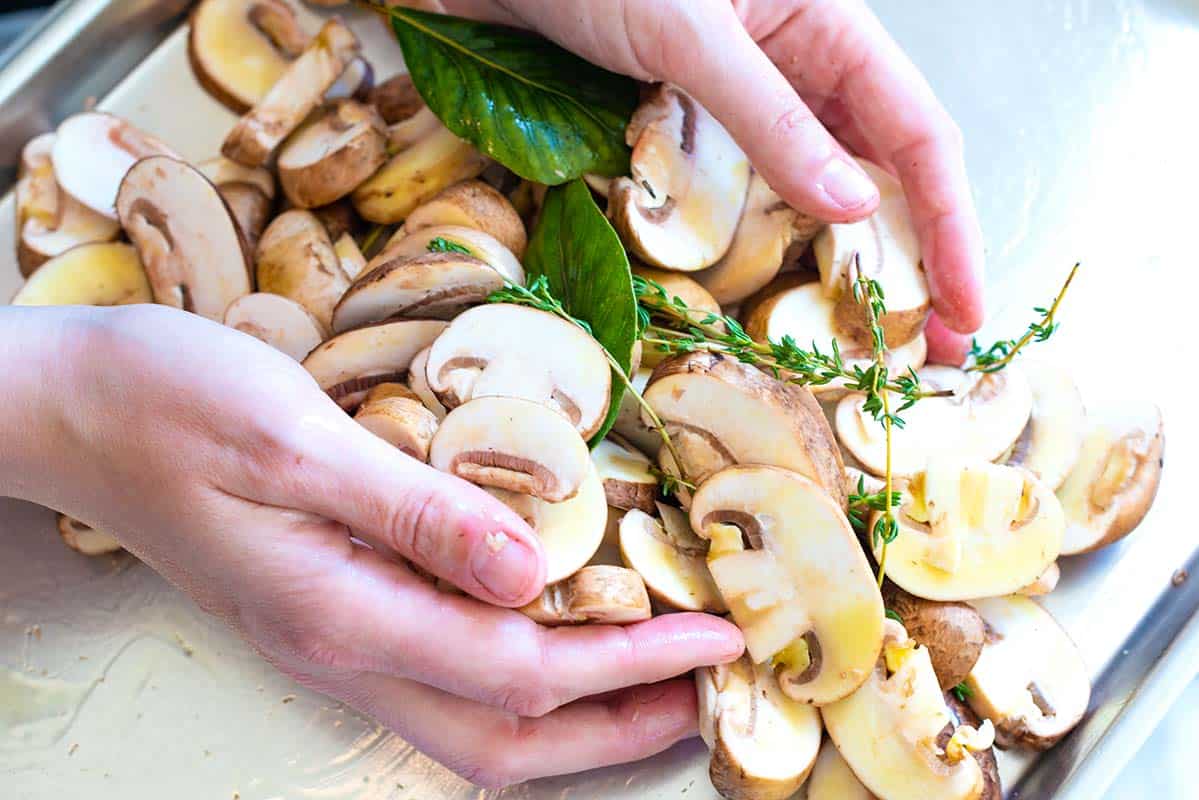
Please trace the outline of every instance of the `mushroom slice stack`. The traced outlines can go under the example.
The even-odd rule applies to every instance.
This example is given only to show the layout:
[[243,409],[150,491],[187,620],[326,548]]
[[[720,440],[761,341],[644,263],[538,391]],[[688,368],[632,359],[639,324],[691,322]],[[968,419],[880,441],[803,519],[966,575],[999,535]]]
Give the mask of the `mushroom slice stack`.
[[1033,399],[1031,414],[1026,426],[1012,447],[1004,463],[1029,470],[1045,485],[1053,491],[1061,486],[1079,458],[1086,426],[1086,415],[1081,397],[1074,383],[1065,371],[1044,362],[1026,359],[1021,362],[1021,370],[1029,380]]
[[663,422],[684,462],[683,469],[689,481],[698,485],[715,472],[734,464],[762,464],[786,468],[814,480],[843,508],[846,501],[843,464],[833,435],[817,402],[806,388],[782,382],[734,359],[711,353],[693,353],[669,359],[656,368],[643,396]]
[[318,320],[301,305],[290,299],[276,294],[260,292],[242,296],[229,305],[224,316],[224,324],[256,338],[288,355],[297,361],[301,361],[324,340],[324,331]]
[[626,625],[650,619],[652,612],[645,586],[638,574],[632,570],[617,566],[594,565],[583,567],[564,580],[547,586],[540,597],[519,610],[542,625],[582,624],[605,624]]
[[870,673],[881,645],[884,608],[873,574],[843,511],[819,485],[792,471],[764,466],[733,466],[714,475],[699,485],[689,512],[694,531],[710,541],[707,566],[738,627],[744,632],[747,651],[756,663],[772,660],[781,690],[795,700],[819,704],[831,702],[852,692]]
[[34,273],[13,298],[12,304],[19,306],[79,305],[109,306],[152,302],[153,298],[150,285],[135,248],[124,242],[86,244],[74,248],[48,261]]
[[512,251],[496,238],[482,229],[453,225],[437,225],[410,232],[404,227],[389,240],[383,251],[396,257],[414,256],[435,252],[462,252],[482,260],[508,280],[519,284],[524,284],[524,270]]
[[928,649],[930,659],[942,690],[949,690],[961,683],[967,676],[979,657],[986,639],[986,627],[981,615],[965,602],[941,602],[926,600],[897,589],[884,594],[887,607],[901,618],[904,626],[913,640]]
[[1090,695],[1089,673],[1074,643],[1051,615],[1032,599],[1016,595],[970,601],[988,625],[988,640],[966,683],[969,690],[968,701],[972,709],[995,724],[997,741],[1004,747],[1018,746],[1041,750],[1048,749],[1073,728],[1087,711]]
[[898,180],[873,164],[859,159],[860,165],[879,188],[881,199],[878,209],[867,219],[854,223],[830,225],[818,234],[813,243],[813,250],[827,296],[837,301],[837,326],[846,331],[861,344],[869,345],[871,336],[864,308],[854,300],[850,285],[857,277],[859,264],[862,277],[879,281],[885,295],[887,311],[879,320],[889,347],[897,347],[910,341],[923,330],[931,305],[931,301],[921,257],[918,239],[903,190]]
[[[1065,527],[1063,508],[1054,494],[1024,470],[983,462],[966,463],[940,458],[912,479],[897,517],[900,533],[888,546],[887,571],[891,580],[909,593],[931,600],[956,601],[1014,593],[1037,579],[1058,556]],[[881,558],[881,541],[874,551]]]
[[849,696],[820,708],[826,729],[837,749],[858,779],[872,794],[892,800],[977,800],[986,787],[982,768],[971,753],[990,749],[994,732],[989,722],[977,729],[968,725],[957,725],[942,696],[927,650],[912,640],[898,623],[888,619],[882,652],[864,684]]
[[430,345],[445,328],[447,323],[436,321],[402,320],[382,323],[345,332],[322,343],[304,359],[303,365],[313,376],[322,390],[348,412],[356,409],[371,388],[382,383],[403,382],[415,356]]
[[592,458],[602,480],[608,505],[621,510],[638,509],[651,513],[655,507],[655,499],[658,493],[658,480],[651,470],[651,464],[648,458],[631,447],[611,437],[598,443],[592,450]]
[[826,739],[822,745],[806,785],[807,795],[805,800],[877,800],[876,796],[863,786],[839,752],[831,739]]
[[187,51],[193,70],[200,84],[219,101],[237,113],[244,113],[264,99],[270,89],[284,73],[293,59],[301,54],[309,41],[292,6],[284,0],[203,0],[192,14]]
[[282,143],[322,101],[324,95],[359,51],[359,42],[350,29],[338,19],[328,20],[300,56],[290,64],[261,100],[230,131],[222,146],[222,154],[239,163],[252,167],[263,166]]
[[491,236],[511,252],[517,260],[523,258],[527,244],[527,234],[522,220],[509,200],[501,193],[483,181],[469,180],[448,187],[417,208],[405,219],[404,228],[410,234],[430,227],[453,226],[477,229]]
[[84,112],[68,118],[58,128],[51,153],[55,176],[62,190],[93,211],[112,220],[119,219],[116,207],[118,193],[127,174],[136,162],[147,157],[161,155],[178,158],[174,152],[159,140],[141,131],[130,123],[110,114],[99,112]]
[[402,383],[385,383],[372,387],[354,416],[357,422],[380,438],[421,462],[427,462],[431,442],[438,426],[438,418],[423,405],[417,396]]
[[711,752],[709,775],[714,788],[724,797],[733,800],[783,800],[790,797],[808,777],[820,746],[821,728],[819,712],[783,694],[768,667],[754,663],[745,655],[733,663],[697,669],[696,676],[701,735]]
[[30,141],[22,151],[15,193],[17,254],[21,274],[27,277],[49,259],[81,244],[112,241],[120,234],[120,227],[117,222],[92,210],[61,190],[56,179],[51,154],[56,134],[46,133]]
[[312,212],[297,209],[285,212],[274,219],[264,232],[259,242],[256,258],[257,285],[260,291],[278,294],[294,300],[310,311],[327,331],[331,326],[334,308],[350,284],[326,229]]
[[[923,469],[933,457],[948,455],[966,460],[996,461],[1002,458],[1026,427],[1032,411],[1033,395],[1028,380],[1018,368],[1011,366],[997,373],[967,372],[953,367],[927,366],[917,372],[922,388],[927,391],[952,391],[952,396],[925,398],[904,413],[905,426],[892,430],[892,475],[908,478]],[[841,400],[835,411],[837,438],[870,473],[882,476],[886,469],[886,432],[864,408],[864,395],[852,393]]]
[[330,204],[349,194],[372,175],[386,160],[386,129],[382,119],[371,106],[349,99],[333,102],[310,123],[303,127],[290,137],[280,150],[277,166],[281,187],[291,203],[300,208],[312,208]]
[[[585,440],[596,433],[606,416],[610,397],[611,371],[602,347],[584,331],[550,313],[512,304],[488,304],[469,309],[455,318],[431,348],[426,367],[428,384],[447,408],[454,408],[469,400],[492,396],[514,397],[531,400],[559,413]],[[530,442],[530,446],[546,447],[545,442]]]
[[57,527],[64,544],[71,549],[83,555],[96,556],[120,552],[123,548],[119,541],[111,535],[91,527],[73,518],[63,514],[57,514]]
[[241,232],[228,207],[213,184],[194,167],[167,156],[151,156],[140,161],[131,168],[120,185],[117,208],[123,228],[137,249],[151,286],[155,302],[193,312],[217,321],[223,320],[225,311],[233,300],[251,291],[249,257]]
[[248,249],[252,253],[256,250],[259,239],[269,220],[276,191],[274,178],[270,171],[263,168],[248,168],[221,156],[197,165],[198,169],[214,184],[230,209],[246,241]]
[[[676,610],[727,613],[727,608],[711,576],[706,563],[707,543],[694,534],[685,515],[677,509],[662,505],[663,517],[660,521],[637,509],[629,510],[619,524],[619,540],[621,557],[625,564],[639,573],[654,598],[668,607]],[[678,515],[676,520],[667,515]]]
[[1160,481],[1163,461],[1164,431],[1161,413],[1155,406],[1144,406],[1096,415],[1090,420],[1078,462],[1057,492],[1066,514],[1067,526],[1062,552],[1067,555],[1088,552],[1119,540],[1138,526],[1153,503]]
[[613,180],[609,194],[609,214],[627,247],[647,264],[680,271],[695,271],[713,265],[729,248],[746,199],[750,171],[748,160],[719,122],[679,87],[662,83],[635,112],[626,131],[626,140],[632,148],[631,177]]

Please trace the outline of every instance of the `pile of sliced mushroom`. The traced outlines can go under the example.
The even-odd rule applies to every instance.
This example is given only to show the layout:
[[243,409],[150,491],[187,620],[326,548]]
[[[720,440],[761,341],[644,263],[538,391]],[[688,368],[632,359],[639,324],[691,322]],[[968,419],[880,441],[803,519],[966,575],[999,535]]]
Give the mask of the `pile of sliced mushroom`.
[[[225,323],[301,361],[320,387],[364,428],[407,455],[486,489],[534,528],[546,551],[549,584],[523,612],[544,625],[628,624],[678,610],[727,614],[744,632],[748,651],[737,661],[696,675],[713,785],[727,798],[786,798],[807,781],[809,798],[962,799],[1001,797],[992,746],[1045,749],[1066,735],[1088,710],[1089,672],[1066,633],[1033,597],[1054,591],[1059,559],[1114,544],[1135,529],[1149,509],[1160,479],[1164,436],[1156,407],[1088,409],[1064,370],[1023,357],[996,374],[924,364],[930,297],[903,190],[889,172],[862,162],[883,195],[878,212],[862,222],[826,226],[787,206],[756,172],[719,123],[681,89],[663,85],[650,92],[630,123],[631,176],[590,180],[641,274],[707,318],[735,308],[751,337],[837,344],[848,364],[870,365],[872,336],[849,283],[859,272],[883,286],[889,312],[881,318],[892,374],[913,370],[924,388],[945,392],[904,411],[906,426],[893,432],[892,476],[902,496],[882,587],[875,578],[882,544],[858,539],[848,519],[847,499],[860,485],[879,492],[888,462],[885,432],[843,380],[810,389],[717,353],[636,350],[631,381],[654,415],[626,393],[611,434],[588,450],[608,416],[613,379],[604,350],[584,330],[548,312],[487,300],[498,288],[525,283],[526,226],[545,190],[517,181],[439,123],[404,74],[376,85],[355,35],[335,18],[313,34],[281,0],[203,0],[192,17],[191,64],[204,87],[242,116],[217,155],[194,165],[128,121],[98,111],[75,115],[24,149],[17,195],[19,266],[30,277],[13,302],[26,305],[163,303]],[[119,550],[116,539],[64,515],[58,526],[67,545],[87,555]],[[686,477],[687,487],[663,494],[662,473]],[[385,239],[360,235],[371,223],[394,226]]]

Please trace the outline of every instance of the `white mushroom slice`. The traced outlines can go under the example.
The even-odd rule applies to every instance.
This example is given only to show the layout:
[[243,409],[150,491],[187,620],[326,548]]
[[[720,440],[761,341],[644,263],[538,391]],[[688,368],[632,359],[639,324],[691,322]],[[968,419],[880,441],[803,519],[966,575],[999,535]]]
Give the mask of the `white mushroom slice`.
[[603,490],[597,473],[589,466],[576,495],[564,501],[551,502],[526,494],[490,486],[484,488],[519,515],[537,534],[545,554],[547,566],[546,581],[551,584],[562,580],[575,573],[593,558],[602,544],[608,521],[608,509],[604,502]]
[[1035,581],[1018,590],[1017,594],[1028,596],[1042,596],[1051,593],[1056,587],[1060,579],[1060,568],[1055,560]]
[[[612,430],[643,453],[651,457],[657,453],[662,444],[660,434],[642,420],[642,409],[633,392],[626,391],[622,396],[620,409]],[[630,383],[638,395],[643,395],[653,371],[647,368],[641,368],[633,371]]]
[[626,566],[621,556],[619,541],[619,528],[625,514],[622,510],[609,507],[607,511],[607,518],[603,538],[599,547],[588,561],[588,565]]
[[623,510],[638,508],[645,512],[652,512],[655,507],[655,499],[658,494],[658,481],[651,470],[651,463],[645,455],[610,437],[598,443],[592,450],[591,456],[602,480],[608,505]]
[[153,302],[150,285],[135,248],[124,242],[82,244],[48,261],[33,274],[12,299],[12,305],[21,306],[80,305],[109,306]]
[[405,385],[394,383],[383,383],[372,388],[355,414],[355,420],[365,428],[408,455],[422,462],[427,462],[430,444],[438,426],[438,420]]
[[389,149],[396,153],[375,175],[360,186],[353,194],[354,205],[363,217],[375,223],[392,224],[402,221],[416,208],[448,186],[478,176],[488,162],[473,146],[457,137],[440,123],[431,113],[420,112],[410,120],[400,124],[402,136],[393,128],[389,141]]
[[665,361],[655,370],[643,396],[663,422],[684,462],[683,467],[687,480],[698,485],[715,472],[733,464],[765,464],[792,470],[817,482],[843,509],[846,501],[843,466],[833,434],[812,394],[805,387],[783,383],[752,367],[726,357],[709,353],[692,353]]
[[341,75],[325,94],[325,100],[330,101],[337,101],[349,99],[358,101],[367,102],[374,85],[374,69],[370,62],[361,56],[351,60]]
[[782,693],[769,669],[744,656],[731,664],[700,668],[696,672],[701,735],[711,751],[709,776],[716,791],[729,800],[784,800],[792,795],[809,775],[820,745],[821,729],[819,714],[814,708],[791,699]]
[[1090,695],[1089,672],[1076,646],[1052,616],[1033,600],[1018,595],[971,601],[988,625],[990,635],[981,655],[966,682],[969,691],[967,699],[973,711],[994,723],[1001,746],[1016,746],[1042,750],[1049,748],[1073,728],[1087,711]]
[[343,271],[349,280],[353,281],[366,271],[367,262],[355,239],[348,231],[340,235],[334,243],[334,249]]
[[123,548],[119,541],[111,535],[91,527],[80,521],[63,514],[57,514],[57,528],[64,544],[71,549],[83,555],[90,556],[97,556],[120,552]]
[[303,51],[309,40],[291,5],[283,0],[203,0],[192,13],[188,43],[188,55],[197,80],[213,96],[236,113],[244,113],[264,99],[270,89],[284,73],[291,61]]
[[625,514],[619,526],[619,539],[621,558],[626,565],[640,574],[655,599],[672,609],[686,611],[703,611],[720,614],[727,613],[727,608],[711,576],[706,563],[707,543],[695,535],[686,522],[686,538],[674,536],[657,520],[636,508]]
[[[1037,579],[1058,556],[1065,527],[1063,508],[1053,493],[1022,469],[987,463],[937,459],[911,480],[898,513],[899,534],[887,549],[887,577],[909,593],[929,600],[952,601],[996,596],[1015,592]],[[881,556],[881,541],[875,548],[876,557]]]
[[137,161],[155,155],[178,157],[161,141],[139,130],[129,122],[109,114],[98,112],[84,112],[68,118],[58,127],[52,153],[55,175],[62,190],[98,214],[113,220],[118,218],[116,206],[118,192],[127,174]]
[[408,386],[429,410],[433,412],[438,421],[442,420],[448,412],[438,399],[436,395],[428,384],[426,367],[430,348],[425,348],[412,360],[408,377]]
[[375,260],[421,255],[433,252],[458,251],[479,259],[488,264],[506,280],[523,285],[525,281],[524,269],[514,254],[497,239],[486,232],[478,229],[451,225],[438,225],[410,232],[405,227],[396,233]]
[[1152,506],[1160,481],[1163,463],[1164,431],[1160,410],[1154,406],[1143,405],[1133,408],[1113,410],[1091,416],[1077,463],[1057,492],[1066,514],[1067,528],[1061,553],[1068,555],[1092,551],[1119,540],[1136,528]]
[[831,739],[826,739],[822,745],[806,785],[807,793],[806,800],[878,800],[875,796],[859,781],[837,749]]
[[426,108],[423,100],[411,79],[407,73],[400,73],[372,87],[367,93],[366,102],[374,106],[388,125],[395,125],[411,118]]
[[1059,488],[1075,465],[1081,451],[1086,425],[1086,415],[1081,397],[1074,383],[1065,371],[1046,362],[1024,359],[1019,366],[1030,383],[1033,400],[1030,418],[1005,461],[1008,465],[1022,467],[1029,470],[1051,490]]
[[947,692],[964,680],[978,659],[986,638],[985,624],[979,614],[965,602],[940,602],[923,599],[891,587],[883,594],[888,611],[897,615],[913,640],[927,649],[941,688]]
[[280,150],[277,165],[281,187],[292,204],[300,208],[311,208],[330,204],[349,194],[371,176],[387,159],[385,125],[373,107],[353,100],[340,100],[330,105],[319,115],[289,138]]
[[865,682],[853,694],[820,708],[826,729],[840,754],[869,793],[891,800],[978,800],[985,787],[983,770],[970,753],[990,748],[994,731],[988,722],[979,729],[957,724],[943,698],[926,649],[910,639],[899,624],[888,619],[883,650]]
[[695,279],[703,285],[721,305],[739,303],[767,286],[779,272],[788,254],[798,255],[825,225],[791,208],[772,190],[761,175],[755,172],[750,179],[746,202],[730,247],[721,259],[711,267],[695,274]]
[[199,164],[197,168],[215,185],[231,211],[246,241],[249,251],[253,253],[270,217],[273,203],[276,193],[275,180],[271,172],[263,168],[246,167],[221,156]]
[[326,330],[331,329],[334,306],[350,285],[325,228],[316,216],[305,210],[291,210],[276,217],[267,228],[260,239],[256,257],[257,284],[260,291],[282,295],[298,302],[312,313]]
[[231,129],[222,146],[222,153],[227,157],[246,166],[256,167],[265,164],[282,142],[295,130],[316,107],[359,50],[359,43],[353,32],[337,18],[327,21],[300,56],[290,64],[261,100]]
[[471,180],[449,186],[412,211],[404,222],[405,231],[412,233],[431,227],[446,225],[479,229],[496,239],[518,259],[523,258],[527,244],[527,234],[522,220],[509,200],[493,187],[479,180]]
[[[431,445],[430,465],[479,485],[500,488],[557,503],[574,497],[588,476],[594,473],[585,443],[565,417],[541,404],[518,398],[492,396],[476,398],[452,410],[441,423]],[[595,547],[579,562],[585,564]],[[600,525],[601,537],[603,518],[601,513]],[[600,483],[599,490],[602,504],[602,487]]]
[[792,699],[821,705],[851,693],[870,674],[882,640],[883,602],[871,569],[842,510],[819,485],[792,471],[764,466],[734,466],[708,478],[695,493],[690,510],[691,525],[699,535],[710,540],[708,563],[711,574],[744,637],[749,654],[758,664],[772,658],[780,687]]
[[626,130],[626,140],[632,148],[631,178],[619,178],[611,183],[608,213],[627,247],[645,262],[658,267],[682,271],[696,271],[714,264],[729,248],[746,199],[749,177],[749,161],[719,122],[685,92],[673,85],[661,84],[635,112]]
[[301,361],[324,340],[324,331],[318,320],[300,304],[288,298],[270,293],[260,292],[245,295],[233,301],[225,311],[224,324],[258,339],[290,356],[297,361]]
[[[935,457],[951,456],[966,460],[996,461],[1003,456],[1024,430],[1032,410],[1032,391],[1024,374],[1015,365],[991,374],[964,371],[953,367],[927,366],[917,371],[922,389],[929,391],[950,390],[954,395],[947,397],[927,397],[903,413],[905,425],[892,431],[892,475],[908,478],[920,471]],[[886,474],[886,437],[884,429],[863,407],[864,395],[852,393],[841,400],[835,412],[837,438],[867,470],[876,475]]]
[[192,312],[220,322],[232,300],[251,292],[249,255],[237,224],[215,186],[194,167],[167,156],[153,156],[142,160],[132,167],[122,182],[117,200],[117,208],[122,225],[138,251],[157,303]]
[[453,408],[473,398],[493,396],[519,397],[534,401],[559,412],[585,439],[596,433],[607,415],[612,375],[603,348],[582,329],[550,313],[512,304],[490,304],[475,307],[460,314],[432,346],[426,369],[428,384],[446,407]]
[[445,328],[446,323],[438,321],[403,320],[382,323],[345,332],[321,344],[304,359],[303,366],[313,375],[321,389],[344,409],[353,410],[360,404],[369,390],[380,383],[403,382],[415,356],[430,345]]
[[630,624],[650,619],[651,609],[645,586],[636,572],[617,566],[595,565],[584,567],[560,582],[548,585],[540,597],[519,610],[542,625],[582,624]]

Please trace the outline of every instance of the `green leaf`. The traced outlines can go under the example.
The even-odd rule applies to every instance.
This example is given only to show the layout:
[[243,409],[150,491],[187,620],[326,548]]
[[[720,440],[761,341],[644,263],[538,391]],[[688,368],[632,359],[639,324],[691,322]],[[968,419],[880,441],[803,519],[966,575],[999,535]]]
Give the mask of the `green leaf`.
[[[547,192],[538,222],[526,251],[525,268],[530,285],[538,276],[544,276],[554,297],[558,298],[567,312],[590,326],[593,335],[628,375],[632,351],[637,335],[637,308],[628,258],[617,234],[595,203],[587,186],[579,179],[563,186],[552,188]],[[614,423],[626,387],[614,376],[609,412],[604,424],[592,440],[592,445],[598,444]]]
[[525,179],[556,186],[589,172],[612,176],[628,173],[630,151],[625,142],[625,129],[638,101],[638,88],[634,80],[604,70],[541,38],[514,29],[402,8],[386,9],[415,86],[428,106],[451,131]]

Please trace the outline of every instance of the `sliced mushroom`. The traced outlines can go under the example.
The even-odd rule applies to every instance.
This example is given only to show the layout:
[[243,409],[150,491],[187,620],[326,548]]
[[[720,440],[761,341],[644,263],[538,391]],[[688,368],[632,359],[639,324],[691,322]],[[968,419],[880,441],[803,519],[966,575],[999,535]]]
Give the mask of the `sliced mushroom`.
[[928,649],[930,659],[942,690],[948,690],[956,686],[966,678],[979,656],[986,638],[985,625],[981,617],[970,605],[960,602],[938,602],[923,599],[893,588],[883,594],[887,607],[901,618],[904,626],[913,640]]
[[188,43],[188,55],[197,80],[213,96],[236,113],[244,113],[264,99],[271,88],[282,76],[293,59],[302,53],[310,38],[301,25],[292,6],[283,0],[203,0],[192,13]]
[[592,450],[591,456],[602,480],[608,505],[623,510],[636,508],[648,513],[655,509],[655,499],[658,494],[658,480],[654,475],[648,458],[628,445],[614,438],[608,438],[597,444]]
[[831,739],[824,740],[806,785],[807,793],[806,800],[879,800],[858,779],[837,749]]
[[81,245],[49,260],[32,275],[13,298],[12,304],[20,306],[76,305],[109,306],[153,302],[150,285],[135,248],[120,242]]
[[708,566],[720,593],[745,637],[746,649],[757,664],[771,659],[782,691],[795,700],[822,705],[851,693],[870,674],[882,640],[883,603],[875,578],[843,511],[818,484],[792,471],[766,466],[732,466],[700,483],[689,513],[693,529],[709,541]]
[[412,117],[425,108],[424,102],[411,79],[410,74],[402,73],[394,76],[385,81],[374,86],[367,94],[366,102],[374,106],[388,125],[400,123]]
[[261,292],[244,295],[233,301],[225,311],[224,324],[258,339],[290,356],[297,361],[301,361],[325,339],[324,330],[318,320],[300,304],[288,298],[274,294]]
[[[683,302],[693,313],[688,315],[696,321],[702,321],[712,315],[721,316],[723,312],[720,306],[704,287],[686,274],[657,269],[634,263],[633,274],[652,282],[663,289],[669,299]],[[667,353],[650,344],[643,351],[641,365],[650,368],[655,367],[668,357]],[[717,323],[718,327],[723,331],[723,323]]]
[[968,703],[975,712],[994,723],[997,740],[1002,747],[1023,747],[1038,750],[1048,749],[1073,728],[1086,712],[1090,697],[1089,672],[1076,646],[1052,616],[1034,601],[1026,597],[1015,595],[970,601],[986,622],[990,634],[979,659],[966,681]]
[[256,257],[257,284],[260,291],[274,293],[290,298],[308,309],[326,330],[331,329],[334,306],[350,285],[325,228],[311,212],[300,210],[293,210],[281,214],[272,221],[261,237]]
[[858,162],[880,190],[881,199],[878,209],[867,219],[854,223],[829,225],[816,236],[812,246],[825,290],[830,298],[837,300],[837,325],[861,344],[869,345],[871,337],[864,308],[854,300],[851,285],[860,270],[861,276],[879,281],[885,296],[887,311],[880,320],[888,346],[896,347],[910,341],[922,332],[931,307],[931,302],[917,236],[901,184],[893,176],[867,161]]
[[[585,443],[563,415],[539,403],[513,397],[485,396],[456,407],[442,421],[430,448],[430,465],[479,485],[505,489],[555,503],[570,499],[578,493],[586,477],[594,472]],[[602,503],[602,483],[599,487]]]
[[429,348],[424,348],[412,361],[408,377],[408,386],[429,410],[433,412],[438,421],[442,420],[448,412],[438,399],[428,383],[426,369],[429,352]]
[[370,62],[360,56],[351,60],[341,75],[325,94],[325,100],[331,101],[352,100],[370,104],[368,99],[374,86],[374,69]]
[[619,541],[619,528],[625,514],[622,510],[609,507],[607,513],[607,518],[603,538],[599,547],[588,561],[589,565],[626,566],[621,556]]
[[349,280],[354,281],[366,270],[367,262],[355,239],[349,232],[341,234],[334,243],[334,249],[343,271]]
[[689,272],[709,267],[727,253],[745,202],[749,179],[749,161],[719,122],[679,87],[662,83],[636,111],[627,127],[626,140],[633,147],[630,178],[619,178],[611,183],[608,213],[627,247],[648,265]]
[[779,272],[787,255],[798,255],[825,225],[821,222],[801,213],[787,205],[769,186],[761,175],[755,172],[750,179],[746,202],[730,247],[721,259],[709,268],[695,274],[695,279],[703,285],[721,305],[727,305],[741,302],[767,286]]
[[1161,478],[1164,447],[1164,431],[1161,413],[1156,406],[1143,405],[1104,412],[1088,418],[1086,435],[1077,463],[1057,492],[1066,514],[1067,526],[1062,552],[1067,555],[1088,552],[1118,541],[1136,528],[1152,506]]
[[1026,596],[1042,596],[1051,593],[1056,587],[1060,579],[1060,569],[1056,560],[1033,582],[1021,588],[1017,593]]
[[337,202],[310,210],[321,222],[326,229],[331,240],[335,242],[346,234],[357,236],[362,234],[367,226],[357,213],[348,199],[344,198]]
[[404,227],[389,240],[377,259],[420,255],[432,252],[463,252],[485,262],[509,281],[523,285],[525,280],[524,270],[516,256],[497,239],[484,231],[467,227],[448,225],[441,225],[410,232]]
[[[983,775],[983,788],[977,800],[1004,800],[1004,796],[994,746],[974,750],[969,751],[979,765]],[[973,711],[967,703],[957,696],[960,689],[944,691],[943,696],[946,706],[950,713],[955,726],[967,726],[974,730],[980,730],[984,724],[980,717]]]
[[670,526],[665,525],[666,515],[661,521],[635,508],[624,515],[619,527],[620,556],[625,564],[639,573],[655,599],[672,609],[687,611],[703,611],[722,614],[728,610],[713,580],[706,564],[707,544],[692,531],[684,513],[665,505],[682,519],[674,519]]
[[121,185],[117,201],[117,208],[122,225],[138,251],[152,289],[155,302],[195,313],[220,322],[232,301],[251,291],[248,253],[238,225],[216,188],[201,172],[183,162],[167,156],[153,156],[140,161],[130,169]]
[[527,234],[522,220],[509,200],[497,190],[480,180],[469,180],[449,186],[415,209],[408,215],[404,223],[405,230],[411,234],[426,228],[446,225],[478,229],[496,239],[518,259],[523,259],[527,243]]
[[1029,380],[1033,400],[1030,418],[1005,460],[1008,465],[1022,467],[1029,470],[1049,488],[1055,490],[1060,487],[1076,463],[1082,448],[1086,425],[1086,414],[1079,392],[1066,372],[1045,362],[1025,359],[1021,363],[1021,370]]
[[947,707],[926,649],[908,637],[900,624],[888,619],[882,652],[864,684],[847,697],[820,708],[824,724],[836,748],[861,783],[872,794],[892,800],[978,800],[986,783],[981,767],[971,753],[989,749],[995,732],[989,722],[976,729],[968,725],[958,725]]
[[542,625],[583,624],[631,624],[651,618],[650,602],[643,582],[637,572],[617,566],[594,565],[584,567],[564,580],[547,586],[540,597],[521,609],[523,613]]
[[399,132],[393,127],[389,141],[390,151],[395,153],[385,165],[353,193],[353,204],[364,218],[380,224],[392,224],[402,221],[416,208],[450,185],[479,176],[488,161],[468,143],[458,138],[438,121],[432,114],[422,112],[401,124]]
[[63,514],[57,514],[57,526],[60,536],[67,547],[81,554],[89,556],[96,556],[120,552],[123,548],[119,541],[111,535],[91,527],[75,519]]
[[843,464],[833,434],[812,394],[804,387],[783,383],[750,366],[717,354],[697,352],[669,359],[657,367],[644,393],[644,398],[660,417],[680,454],[687,480],[697,485],[722,468],[735,464],[764,464],[790,469],[815,481],[844,509],[846,501]]
[[[1019,437],[1030,417],[1033,401],[1029,381],[1014,365],[992,374],[965,372],[954,367],[926,366],[917,372],[922,388],[927,391],[951,390],[954,395],[947,397],[926,397],[904,413],[905,426],[892,430],[892,475],[910,477],[924,468],[932,458],[948,455],[965,460],[995,461],[1001,458]],[[863,408],[864,395],[851,394],[841,400],[835,412],[837,438],[867,470],[876,475],[886,474],[886,436],[884,428]]]
[[373,387],[368,393],[355,415],[356,421],[377,436],[413,458],[423,462],[427,461],[431,442],[438,426],[438,418],[422,404],[419,398],[404,385],[397,383],[384,383]]
[[[900,533],[887,547],[887,572],[891,580],[909,593],[929,600],[956,601],[1014,593],[1037,579],[1058,556],[1065,527],[1063,509],[1054,494],[1024,470],[983,462],[966,462],[937,459],[910,481],[897,517]],[[875,557],[881,557],[881,541],[875,546]]]
[[230,209],[246,241],[247,247],[252,254],[255,250],[261,235],[269,220],[276,191],[274,178],[270,171],[262,168],[248,168],[221,156],[198,165],[198,169],[214,184]]
[[312,208],[330,204],[351,193],[386,162],[386,130],[382,119],[371,106],[349,99],[334,102],[287,140],[280,150],[277,165],[281,187],[292,204],[300,208]]
[[701,668],[696,671],[701,735],[711,751],[709,776],[716,791],[729,800],[786,800],[801,786],[811,770],[820,745],[821,729],[819,714],[815,709],[791,699],[781,692],[768,667],[756,664],[744,656],[729,664]]
[[313,376],[322,390],[347,411],[352,411],[360,404],[369,390],[382,383],[403,381],[415,356],[430,345],[445,329],[446,323],[438,321],[403,320],[382,323],[345,332],[325,341],[304,359],[303,365]]
[[350,29],[338,19],[329,19],[298,58],[290,63],[264,96],[232,129],[222,145],[222,152],[226,157],[250,167],[263,166],[282,143],[322,101],[323,97],[359,51],[359,42]]
[[610,396],[611,373],[603,348],[582,329],[550,313],[512,304],[488,304],[469,309],[454,319],[432,347],[426,368],[428,384],[446,407],[453,408],[473,398],[496,396],[525,398],[557,411],[586,439],[594,434],[606,418]]
[[642,407],[635,397],[643,394],[652,374],[653,370],[646,368],[641,368],[633,371],[630,381],[637,395],[627,390],[622,396],[620,409],[612,430],[643,453],[651,457],[657,453],[662,444],[662,440],[658,432],[642,420]]
[[58,128],[51,153],[56,178],[62,190],[91,210],[111,220],[118,219],[116,205],[118,192],[127,174],[137,161],[154,155],[176,156],[164,143],[138,129],[130,123],[110,114],[98,112],[84,112],[68,118]]

